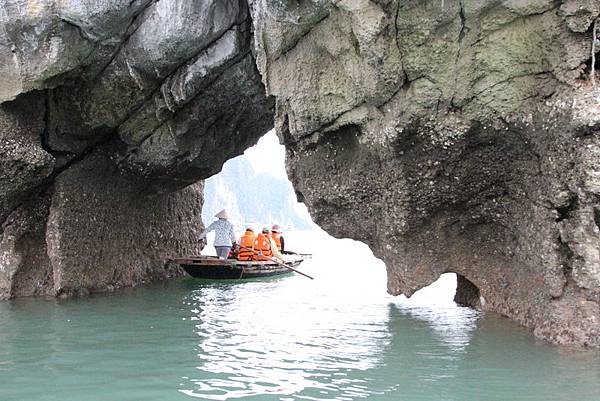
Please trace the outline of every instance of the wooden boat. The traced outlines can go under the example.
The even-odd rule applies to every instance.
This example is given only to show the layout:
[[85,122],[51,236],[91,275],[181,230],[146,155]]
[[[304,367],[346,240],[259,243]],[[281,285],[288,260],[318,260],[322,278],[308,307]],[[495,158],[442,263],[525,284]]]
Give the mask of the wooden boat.
[[[216,279],[244,279],[260,277],[265,277],[290,273],[293,272],[281,264],[269,261],[242,261],[234,259],[220,259],[215,256],[194,256],[192,257],[176,258],[172,260],[178,264],[190,275],[195,278]],[[299,257],[285,263],[285,265],[295,269],[305,258]]]

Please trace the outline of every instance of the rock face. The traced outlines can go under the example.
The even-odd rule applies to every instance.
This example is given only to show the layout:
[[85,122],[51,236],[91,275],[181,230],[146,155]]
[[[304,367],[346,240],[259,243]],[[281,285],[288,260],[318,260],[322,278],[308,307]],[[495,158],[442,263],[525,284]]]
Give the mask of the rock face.
[[503,314],[532,329],[536,335],[554,342],[600,346],[600,188],[599,90],[589,84],[593,21],[600,15],[600,2],[535,0],[511,1],[400,1],[394,0],[284,1],[254,0],[252,4],[258,62],[268,94],[276,97],[276,129],[287,148],[288,171],[300,199],[306,203],[317,223],[333,235],[365,241],[387,265],[389,293],[409,295],[437,279],[444,272],[459,273],[457,301]]
[[241,153],[272,127],[274,100],[267,98],[252,53],[251,19],[245,0],[194,1],[118,0],[101,1],[5,0],[0,6],[0,138],[0,298],[29,295],[73,295],[139,284],[181,273],[164,261],[171,256],[198,252],[196,237],[201,227],[202,185],[195,183],[219,171],[225,160]]

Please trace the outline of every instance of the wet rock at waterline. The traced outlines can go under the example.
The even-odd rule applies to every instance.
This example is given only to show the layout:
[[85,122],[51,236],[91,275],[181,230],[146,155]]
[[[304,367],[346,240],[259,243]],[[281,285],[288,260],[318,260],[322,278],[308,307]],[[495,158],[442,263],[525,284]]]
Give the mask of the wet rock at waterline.
[[287,148],[289,177],[318,224],[334,235],[364,240],[387,264],[390,293],[410,295],[449,270],[461,275],[456,301],[507,315],[550,341],[600,346],[599,143],[596,127],[600,120],[599,91],[590,85],[592,26],[600,11],[596,2],[536,0],[517,1],[276,0],[226,1],[42,1],[26,3],[8,0],[0,17],[0,70],[5,78],[0,85],[1,210],[0,295],[71,294],[132,284],[169,274],[161,272],[163,255],[195,250],[192,206],[202,202],[190,184],[218,172],[223,162],[241,152],[272,126],[276,98],[275,127]]
[[593,22],[600,13],[596,2],[533,0],[515,2],[491,1],[361,1],[253,2],[257,57],[268,94],[277,97],[276,129],[286,146],[288,170],[299,198],[306,203],[316,222],[331,234],[365,241],[387,265],[389,293],[410,295],[437,279],[444,271],[460,274],[457,302],[501,313],[532,329],[536,335],[554,342],[600,346],[600,206],[598,172],[600,145],[598,134],[600,89],[593,89],[589,80]]
[[0,298],[33,295],[73,295],[139,284],[180,274],[180,270],[165,262],[170,256],[199,253],[196,237],[201,227],[202,186],[195,183],[218,172],[224,162],[255,143],[273,125],[273,99],[267,98],[252,53],[251,21],[246,2],[237,0],[199,1],[114,0],[101,2],[83,0],[22,2],[9,0],[0,5],[0,68],[3,78],[0,84],[0,273]]

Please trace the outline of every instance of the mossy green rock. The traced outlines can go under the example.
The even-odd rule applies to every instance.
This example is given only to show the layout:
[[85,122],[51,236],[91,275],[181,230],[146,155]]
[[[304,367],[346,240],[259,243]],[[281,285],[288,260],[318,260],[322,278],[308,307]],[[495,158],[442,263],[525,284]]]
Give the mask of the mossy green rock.
[[[305,202],[317,223],[334,235],[365,241],[387,265],[389,293],[409,295],[437,279],[444,271],[460,274],[457,300],[510,317],[533,330],[534,334],[554,342],[600,346],[600,281],[596,182],[599,148],[595,135],[599,120],[594,88],[589,83],[589,60],[591,56],[591,23],[600,13],[597,2],[556,2],[548,0],[502,1],[386,1],[344,0],[327,2],[276,3],[262,2],[254,9],[257,51],[266,55],[260,66],[268,93],[277,97],[276,128],[286,146],[288,169],[299,198]],[[296,25],[283,22],[306,18],[311,3],[320,15],[311,28],[303,24],[301,38]],[[272,42],[287,50],[281,54],[269,51]],[[290,37],[288,45],[279,42]]]

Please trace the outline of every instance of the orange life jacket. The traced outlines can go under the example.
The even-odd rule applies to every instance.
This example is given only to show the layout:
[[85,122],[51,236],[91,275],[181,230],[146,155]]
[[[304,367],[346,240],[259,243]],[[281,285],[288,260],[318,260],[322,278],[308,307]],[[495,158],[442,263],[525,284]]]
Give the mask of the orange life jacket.
[[272,232],[271,235],[271,237],[274,241],[279,251],[283,250],[282,249],[281,238],[281,234],[277,232]]
[[268,236],[261,233],[257,235],[257,236],[254,242],[254,248],[256,260],[271,260],[272,253],[270,244],[270,240]]
[[254,251],[255,234],[252,231],[246,230],[242,237],[237,241],[240,246],[237,258],[239,260],[253,260],[255,252]]

